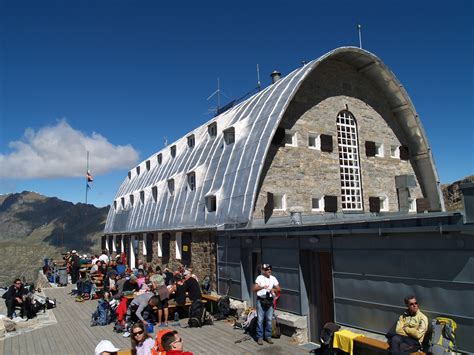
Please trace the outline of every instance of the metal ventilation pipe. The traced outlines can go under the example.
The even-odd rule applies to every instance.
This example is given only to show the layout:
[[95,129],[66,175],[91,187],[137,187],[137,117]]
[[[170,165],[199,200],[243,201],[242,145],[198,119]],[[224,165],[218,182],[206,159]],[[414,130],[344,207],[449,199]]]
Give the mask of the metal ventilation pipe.
[[270,75],[272,78],[272,83],[276,83],[277,81],[281,79],[281,74],[280,72],[275,70],[276,71],[273,71]]

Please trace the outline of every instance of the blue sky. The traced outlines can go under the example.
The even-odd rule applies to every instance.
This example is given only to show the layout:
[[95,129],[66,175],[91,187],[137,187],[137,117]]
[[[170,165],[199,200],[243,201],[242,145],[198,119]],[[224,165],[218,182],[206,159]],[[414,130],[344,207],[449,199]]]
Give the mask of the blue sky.
[[260,65],[262,85],[269,85],[271,72],[276,69],[285,74],[299,66],[302,60],[312,60],[336,47],[359,44],[355,25],[361,22],[363,47],[380,57],[406,88],[419,114],[432,147],[440,178],[443,183],[455,181],[474,173],[473,124],[473,1],[297,1],[181,2],[173,4],[149,0],[41,1],[4,0],[0,14],[0,155],[4,163],[0,170],[0,193],[29,190],[75,202],[85,202],[85,146],[91,149],[91,171],[95,178],[88,202],[101,206],[109,204],[130,167],[163,147],[165,136],[169,143],[213,117],[208,110],[216,104],[205,99],[216,89],[216,79],[220,76],[221,88],[231,100],[256,87],[256,63]]

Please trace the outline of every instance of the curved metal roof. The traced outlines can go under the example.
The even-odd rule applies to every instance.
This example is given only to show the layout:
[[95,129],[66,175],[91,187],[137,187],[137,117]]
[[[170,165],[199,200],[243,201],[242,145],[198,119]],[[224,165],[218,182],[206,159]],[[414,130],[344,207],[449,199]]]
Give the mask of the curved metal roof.
[[[176,142],[153,155],[139,165],[140,173],[132,169],[121,185],[115,198],[118,208],[110,207],[104,233],[129,233],[161,230],[211,228],[226,224],[240,224],[249,222],[256,199],[255,196],[263,164],[273,136],[289,104],[304,80],[323,60],[334,59],[351,64],[376,84],[384,92],[394,115],[405,134],[412,158],[412,163],[424,194],[429,198],[432,208],[441,210],[442,204],[437,175],[427,140],[417,114],[406,92],[394,75],[374,54],[355,47],[340,47],[295,70],[274,84],[194,130]],[[216,195],[218,209],[213,213],[206,210],[205,196]],[[223,131],[231,127],[235,128],[235,142],[227,145],[224,139]],[[192,192],[188,185],[187,176],[190,171],[196,173],[196,187]],[[211,137],[208,133],[208,125],[217,122],[217,136]],[[194,134],[195,147],[188,147],[187,136]],[[170,179],[174,180],[174,193],[171,197],[168,185]],[[176,156],[172,158],[170,150],[172,146],[176,146]],[[156,202],[151,189],[157,187]],[[130,205],[130,194],[134,194],[134,204]],[[141,190],[145,192],[143,203],[140,194]],[[158,163],[157,155],[162,156],[162,163]],[[121,205],[122,196],[125,201],[125,209]]]

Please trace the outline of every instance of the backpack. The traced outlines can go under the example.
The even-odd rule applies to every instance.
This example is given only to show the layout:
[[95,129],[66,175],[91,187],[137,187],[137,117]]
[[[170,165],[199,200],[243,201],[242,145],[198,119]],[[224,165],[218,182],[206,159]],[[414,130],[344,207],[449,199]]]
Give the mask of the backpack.
[[457,351],[455,337],[455,333],[457,326],[456,322],[450,318],[442,317],[438,317],[432,320],[432,331],[431,338],[429,344],[429,352],[435,355],[447,354],[452,353]]
[[208,316],[205,308],[203,303],[199,300],[195,300],[191,305],[189,311],[189,313],[188,326],[192,328],[195,327],[201,327],[206,324],[212,324],[212,319]]
[[55,298],[53,299],[48,298],[50,297],[46,297],[45,304],[46,302],[46,308],[49,309],[56,308],[56,305],[57,303]]
[[325,355],[329,355],[336,354],[336,353],[333,348],[333,339],[334,333],[340,329],[341,327],[335,323],[329,322],[324,325],[320,335],[321,349],[321,354]]
[[96,309],[92,315],[91,320],[91,326],[101,325],[101,326],[109,324],[111,321],[112,311],[111,313],[110,307],[107,301],[103,300],[99,300],[98,304]]
[[230,300],[228,296],[222,296],[218,301],[217,306],[218,312],[217,319],[225,319],[230,315],[231,311],[230,304]]
[[257,316],[257,312],[256,310],[252,310],[247,316],[247,317],[244,323],[243,321],[242,328],[244,329],[244,333],[249,335],[255,338],[256,337],[256,333],[257,321],[258,320]]

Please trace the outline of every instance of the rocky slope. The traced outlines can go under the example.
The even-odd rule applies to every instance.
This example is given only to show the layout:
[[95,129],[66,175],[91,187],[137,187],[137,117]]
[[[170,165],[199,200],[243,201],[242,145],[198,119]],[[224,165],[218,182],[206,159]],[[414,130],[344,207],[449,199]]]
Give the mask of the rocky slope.
[[36,193],[24,191],[26,192],[4,195],[0,196],[0,285],[11,282],[14,277],[25,276],[27,280],[32,280],[36,277],[37,271],[41,266],[44,257],[60,258],[62,253],[69,249],[76,249],[81,252],[97,252],[100,246],[100,237],[102,233],[109,207],[99,208],[94,206],[79,203],[75,204],[55,198],[46,197]]
[[445,184],[441,185],[441,187],[445,203],[446,211],[463,211],[464,208],[462,198],[462,193],[459,187],[461,184],[474,182],[474,174],[461,180],[454,182],[450,184]]

